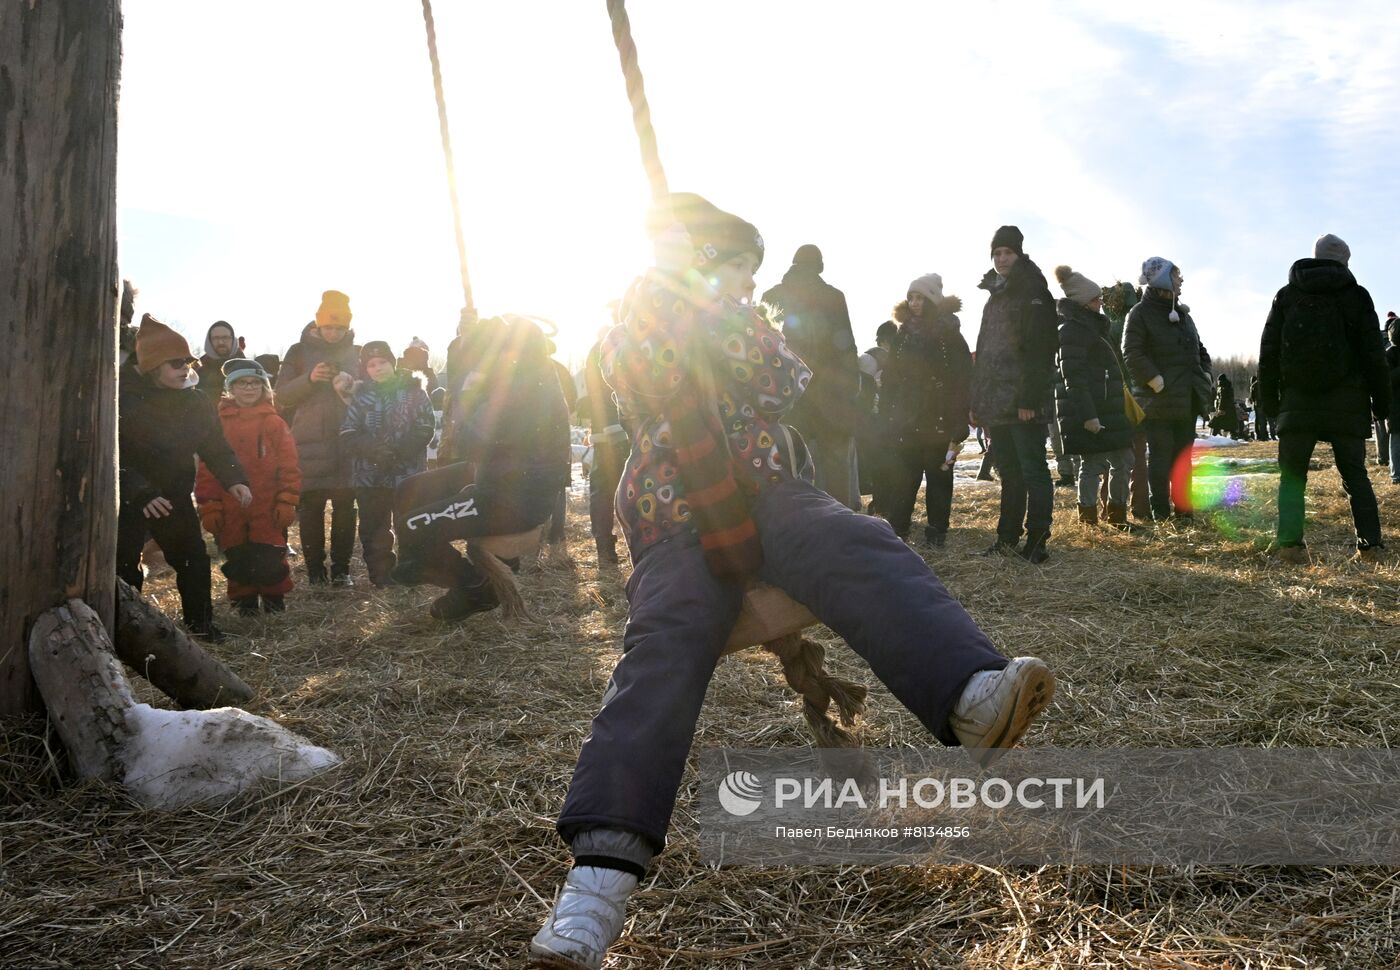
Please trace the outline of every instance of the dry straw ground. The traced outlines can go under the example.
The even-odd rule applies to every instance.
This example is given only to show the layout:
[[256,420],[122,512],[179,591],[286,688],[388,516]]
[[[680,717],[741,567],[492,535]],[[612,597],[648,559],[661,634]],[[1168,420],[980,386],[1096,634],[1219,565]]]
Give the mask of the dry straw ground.
[[[523,582],[540,622],[507,627],[491,614],[448,629],[427,618],[425,590],[294,591],[285,617],[220,620],[236,637],[217,649],[260,693],[251,707],[343,754],[343,770],[298,789],[205,812],[142,813],[111,788],[69,785],[54,737],[37,727],[5,738],[0,756],[0,964],[17,967],[517,967],[568,862],[551,829],[578,749],[618,651],[625,614],[621,572],[596,568],[581,495],[573,496],[569,536],[576,569],[550,564]],[[1274,477],[1249,478],[1242,504],[1144,538],[1112,535],[1074,524],[1070,493],[1058,491],[1053,561],[1044,568],[972,556],[989,542],[996,486],[959,487],[949,547],[921,552],[1006,653],[1038,653],[1060,672],[1058,701],[1027,743],[1073,746],[1371,746],[1395,742],[1400,696],[1397,567],[1349,564],[1347,507],[1325,448],[1313,480],[1309,537],[1319,561],[1311,567],[1282,566],[1264,555],[1274,514]],[[698,864],[688,775],[671,844],[639,891],[611,967],[931,967],[1374,968],[1400,966],[1400,873],[1378,868],[937,868],[711,869]],[[806,745],[800,716],[774,662],[754,653],[721,665],[698,733],[698,745]],[[924,746],[922,729],[876,687],[864,732],[868,744]],[[1375,469],[1383,513],[1395,529],[1400,491]],[[847,649],[830,644],[841,672],[870,680]],[[168,578],[151,586],[167,609],[175,605]],[[1266,456],[1274,446],[1260,443],[1231,451]]]

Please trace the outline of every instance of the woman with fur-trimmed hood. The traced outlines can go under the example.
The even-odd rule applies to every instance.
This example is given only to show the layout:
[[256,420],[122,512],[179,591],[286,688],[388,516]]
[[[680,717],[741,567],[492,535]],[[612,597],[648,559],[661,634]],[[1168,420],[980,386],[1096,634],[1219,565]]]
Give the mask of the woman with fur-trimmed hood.
[[881,392],[882,413],[886,405],[894,456],[887,516],[897,535],[907,539],[920,481],[927,481],[925,540],[934,547],[943,547],[948,529],[954,478],[953,464],[962,442],[967,438],[972,360],[956,314],[963,304],[958,296],[944,296],[941,276],[930,273],[911,282],[906,299],[894,307],[893,316],[901,325],[883,376]]

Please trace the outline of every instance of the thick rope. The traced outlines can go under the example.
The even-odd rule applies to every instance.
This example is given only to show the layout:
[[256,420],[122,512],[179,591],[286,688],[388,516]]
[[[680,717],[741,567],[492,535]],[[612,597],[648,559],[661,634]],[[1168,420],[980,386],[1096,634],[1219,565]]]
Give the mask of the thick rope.
[[660,202],[669,197],[667,181],[661,161],[638,60],[637,50],[631,35],[630,24],[623,0],[607,0],[607,7],[612,24],[613,34],[626,84],[627,96],[632,108],[634,127],[638,137],[643,167],[650,185],[653,201]]
[[422,0],[424,18],[444,154],[455,229],[464,299],[464,315],[475,316],[475,308],[468,268],[460,205],[457,188],[454,159],[451,144],[440,65],[437,50],[434,20],[430,0]]

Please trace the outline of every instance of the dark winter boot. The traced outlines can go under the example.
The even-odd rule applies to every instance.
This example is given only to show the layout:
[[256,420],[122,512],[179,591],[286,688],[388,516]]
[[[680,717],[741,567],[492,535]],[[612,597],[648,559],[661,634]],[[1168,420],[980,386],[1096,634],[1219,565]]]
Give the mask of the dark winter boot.
[[308,582],[314,586],[323,586],[327,584],[328,580],[327,572],[323,563],[311,564],[313,563],[307,562],[307,570]]
[[264,610],[268,613],[280,613],[286,610],[284,596],[278,595],[264,595],[262,598],[262,605]]
[[219,643],[224,641],[228,638],[211,620],[207,619],[200,623],[193,624],[187,623],[187,628],[191,636],[212,643]]
[[1097,526],[1099,521],[1097,506],[1091,505],[1078,505],[1078,521],[1082,524],[1093,526]]
[[247,617],[256,616],[259,611],[259,599],[257,595],[241,598],[235,601],[238,612],[240,616]]
[[353,588],[355,584],[348,572],[333,571],[330,582],[333,587],[340,588]]
[[417,558],[406,556],[400,558],[390,574],[390,578],[400,586],[433,585],[448,589],[475,581],[479,576],[464,557],[452,547],[447,547],[424,552]]
[[1027,561],[1033,564],[1041,564],[1049,560],[1049,554],[1045,549],[1048,538],[1047,532],[1028,535],[1024,548],[1020,550],[1019,555]]
[[451,622],[462,620],[476,613],[492,610],[499,605],[499,601],[489,583],[483,581],[479,585],[452,589],[434,601],[430,608],[430,615],[437,619]]
[[1121,531],[1130,532],[1137,531],[1138,527],[1128,522],[1127,505],[1118,505],[1110,503],[1104,509],[1104,522],[1110,526]]
[[[212,584],[209,559],[204,558],[192,560],[180,560],[176,565],[176,583],[181,602],[182,616],[186,627],[197,636],[206,636],[202,631],[214,630],[213,623]],[[207,636],[211,640],[222,639],[218,637]]]
[[986,557],[994,557],[998,556],[1007,557],[1013,556],[1019,554],[1016,541],[1008,541],[998,536],[996,541],[979,555]]
[[612,535],[596,538],[597,560],[598,564],[617,564],[619,559],[616,547],[616,538]]
[[924,532],[924,537],[927,544],[933,548],[944,548],[946,543],[946,532],[941,531],[934,529],[926,528]]

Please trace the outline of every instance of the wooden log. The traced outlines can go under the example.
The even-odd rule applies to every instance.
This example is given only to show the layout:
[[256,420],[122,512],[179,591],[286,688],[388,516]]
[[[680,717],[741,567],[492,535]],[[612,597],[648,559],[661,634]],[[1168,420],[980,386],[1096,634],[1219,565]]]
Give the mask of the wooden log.
[[0,550],[0,717],[41,710],[25,646],[38,615],[75,597],[93,604],[108,630],[113,616],[116,520],[115,453],[117,298],[115,176],[121,12],[118,0],[13,1],[0,3],[0,292],[0,340],[10,366],[0,386],[0,438],[5,444],[5,460],[0,463],[0,507],[5,513],[4,540]]
[[196,644],[165,614],[150,604],[126,582],[117,579],[117,610],[114,641],[115,652],[121,660],[183,707],[204,709],[244,703],[254,697],[254,691],[221,661]]
[[31,634],[28,652],[36,681],[49,715],[80,778],[118,782],[146,807],[172,809],[193,805],[220,804],[246,792],[286,786],[308,779],[342,763],[337,754],[312,744],[268,719],[232,707],[202,712],[161,710],[136,702],[97,614],[78,599],[40,615]]
[[82,601],[74,599],[41,615],[30,634],[28,654],[35,682],[48,707],[49,716],[79,777],[121,782],[126,772],[118,753],[128,737],[125,712],[137,703],[119,663],[107,648],[108,638],[98,615]]

